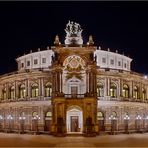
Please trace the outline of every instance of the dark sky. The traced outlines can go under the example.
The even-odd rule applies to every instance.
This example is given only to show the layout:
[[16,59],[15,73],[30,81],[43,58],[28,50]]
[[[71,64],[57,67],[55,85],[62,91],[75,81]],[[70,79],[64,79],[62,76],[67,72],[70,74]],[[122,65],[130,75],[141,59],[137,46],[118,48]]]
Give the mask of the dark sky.
[[104,49],[110,48],[112,52],[113,51],[117,50],[121,53],[128,55],[133,58],[132,67],[133,71],[148,74],[148,56],[147,52],[148,48],[148,2],[82,2],[51,2],[0,2],[0,68],[0,75],[8,72],[15,71],[17,67],[16,65],[15,58],[29,52],[30,50],[37,51],[37,48],[45,48],[48,46],[54,45],[53,44],[56,33],[59,35],[62,43],[64,42],[65,34],[64,30],[68,20],[75,21],[80,24],[83,30],[82,34],[85,44],[87,41],[89,35],[93,35],[95,45],[100,46]]

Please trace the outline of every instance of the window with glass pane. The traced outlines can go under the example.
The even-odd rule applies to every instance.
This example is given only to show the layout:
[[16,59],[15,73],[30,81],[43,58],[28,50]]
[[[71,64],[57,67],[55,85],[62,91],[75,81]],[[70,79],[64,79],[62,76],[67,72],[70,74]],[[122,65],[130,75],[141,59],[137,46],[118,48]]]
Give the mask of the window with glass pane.
[[46,97],[50,97],[52,92],[51,84],[49,83],[47,83],[45,87],[45,95]]
[[125,84],[124,86],[123,84],[123,88],[122,93],[124,98],[129,98],[129,86]]
[[27,61],[27,66],[30,66],[30,61]]
[[13,85],[10,89],[10,98],[13,99],[15,98],[15,89]]
[[38,60],[36,59],[34,59],[34,64],[38,64]]
[[106,63],[106,58],[102,58],[102,63]]
[[117,88],[115,83],[111,83],[110,86],[110,96],[113,97],[117,97]]
[[144,88],[142,88],[142,99],[145,100],[146,98],[146,92]]
[[138,89],[138,88],[139,87],[135,86],[133,92],[133,98],[138,99],[138,94],[139,96],[138,92],[139,94]]
[[118,61],[118,66],[121,66],[121,61]]
[[2,98],[5,99],[6,99],[6,88],[4,88],[2,92],[3,94]]
[[36,83],[35,82],[32,86],[32,97],[37,97],[39,94],[38,84]]
[[112,58],[110,61],[111,66],[112,65],[114,65],[114,60]]
[[104,95],[104,87],[102,83],[99,83],[97,86],[97,96],[99,97],[103,97]]
[[26,96],[26,92],[25,85],[23,84],[19,86],[21,87],[19,88],[20,90],[20,98],[25,98]]
[[46,58],[42,58],[42,63],[46,63]]

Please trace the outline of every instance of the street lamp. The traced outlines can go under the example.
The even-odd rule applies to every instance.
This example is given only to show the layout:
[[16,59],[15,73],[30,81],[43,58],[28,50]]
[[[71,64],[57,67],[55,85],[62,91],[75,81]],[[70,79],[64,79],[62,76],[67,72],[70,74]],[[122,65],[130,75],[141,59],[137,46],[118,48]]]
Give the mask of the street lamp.
[[20,123],[20,131],[21,129],[20,133],[24,133],[24,124],[26,117],[25,116],[21,116],[19,117]]
[[39,119],[40,121],[40,116],[38,114],[33,117],[33,118],[35,126],[35,131],[37,135],[39,133],[38,124]]
[[3,117],[4,116],[0,115],[0,131],[2,131],[2,123]]
[[11,132],[11,122],[13,119],[12,115],[8,115],[7,118],[7,119],[9,122],[9,132]]
[[124,119],[125,127],[125,133],[128,133],[128,129],[129,129],[128,125],[130,118],[128,114],[126,114],[123,119]]
[[109,116],[109,120],[111,120],[111,134],[113,135],[116,128],[115,125],[116,127],[116,120],[117,118],[115,116],[111,115]]
[[136,127],[137,131],[140,131],[140,122],[142,118],[139,114],[136,118]]

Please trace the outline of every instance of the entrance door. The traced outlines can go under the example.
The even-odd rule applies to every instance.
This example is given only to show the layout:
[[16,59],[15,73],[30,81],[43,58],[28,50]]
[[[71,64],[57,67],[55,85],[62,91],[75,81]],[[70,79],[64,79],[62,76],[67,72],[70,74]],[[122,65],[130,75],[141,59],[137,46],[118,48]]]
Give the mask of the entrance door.
[[71,132],[78,132],[78,124],[79,126],[78,120],[78,116],[71,116]]
[[74,132],[83,132],[83,114],[81,108],[77,106],[72,106],[67,110],[66,121],[67,133]]
[[71,93],[72,97],[76,96],[78,89],[77,91],[77,86],[72,86],[71,89]]

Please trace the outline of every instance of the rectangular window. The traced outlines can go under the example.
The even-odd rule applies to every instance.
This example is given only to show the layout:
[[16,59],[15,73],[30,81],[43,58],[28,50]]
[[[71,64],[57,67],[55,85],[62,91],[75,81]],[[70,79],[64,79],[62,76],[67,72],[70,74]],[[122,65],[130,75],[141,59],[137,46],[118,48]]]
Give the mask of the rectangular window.
[[121,66],[121,61],[118,61],[118,66]]
[[23,68],[24,67],[24,63],[21,63],[21,67]]
[[38,60],[36,58],[34,61],[34,64],[38,64]]
[[111,66],[112,65],[114,65],[114,60],[112,58],[110,61]]
[[42,58],[42,63],[46,63],[46,58]]
[[124,64],[124,68],[128,67],[127,66],[125,62]]
[[30,66],[30,61],[27,61],[27,66]]
[[106,58],[102,58],[102,63],[106,63]]

